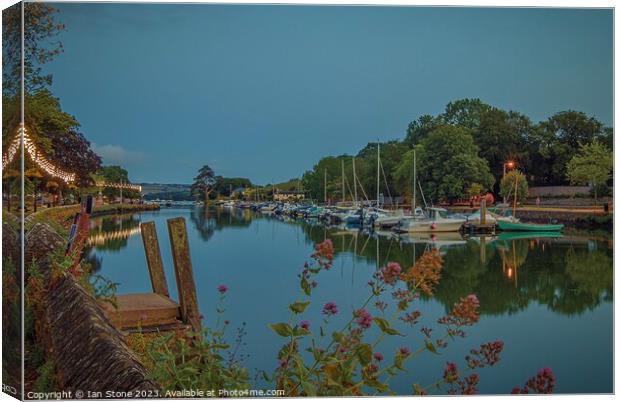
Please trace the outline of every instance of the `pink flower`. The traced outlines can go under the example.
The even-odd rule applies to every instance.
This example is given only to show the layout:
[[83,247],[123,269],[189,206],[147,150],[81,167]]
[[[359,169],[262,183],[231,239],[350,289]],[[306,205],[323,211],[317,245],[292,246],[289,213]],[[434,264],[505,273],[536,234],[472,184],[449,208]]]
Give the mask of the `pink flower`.
[[300,327],[306,330],[309,330],[310,326],[310,325],[309,321],[305,320],[302,320],[300,323]]
[[458,371],[456,364],[452,362],[448,362],[444,370],[443,378],[446,383],[452,383],[458,380],[459,376]]
[[395,284],[400,275],[402,270],[399,264],[395,262],[389,262],[385,268],[384,266],[381,270],[382,278],[384,282],[391,285]]
[[336,304],[332,302],[329,302],[325,304],[322,311],[324,315],[330,316],[334,315],[338,313],[338,309]]
[[441,318],[437,321],[442,324],[453,325],[458,327],[465,326],[470,326],[478,322],[479,318],[479,314],[478,309],[480,304],[475,294],[471,294],[466,297],[460,299],[458,303],[455,303],[453,309],[449,315]]
[[554,388],[556,380],[552,370],[549,368],[543,368],[533,377],[528,380],[523,388],[515,387],[512,391],[513,394],[527,394],[531,392],[542,394],[548,394],[553,393]]
[[410,355],[411,353],[410,349],[406,347],[402,347],[399,349],[399,353],[404,357],[406,357]]
[[373,355],[374,359],[379,362],[383,360],[384,360],[384,358],[382,354],[378,352],[375,352]]
[[228,287],[226,285],[222,284],[217,287],[218,292],[223,295],[224,294],[228,291]]
[[356,311],[355,310],[354,314],[357,318],[356,322],[361,328],[366,329],[370,328],[372,324],[372,319],[373,319],[369,312],[365,309],[360,309]]

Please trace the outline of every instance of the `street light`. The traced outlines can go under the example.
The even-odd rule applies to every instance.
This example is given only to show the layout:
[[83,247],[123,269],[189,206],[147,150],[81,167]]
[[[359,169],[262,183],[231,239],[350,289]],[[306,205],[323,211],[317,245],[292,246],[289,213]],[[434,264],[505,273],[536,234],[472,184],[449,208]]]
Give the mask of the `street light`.
[[[505,178],[506,174],[506,169],[508,166],[508,169],[513,169],[515,166],[515,162],[511,160],[506,162],[503,165],[503,173],[502,180]],[[503,195],[503,202],[505,205],[506,201],[506,197],[507,196]]]

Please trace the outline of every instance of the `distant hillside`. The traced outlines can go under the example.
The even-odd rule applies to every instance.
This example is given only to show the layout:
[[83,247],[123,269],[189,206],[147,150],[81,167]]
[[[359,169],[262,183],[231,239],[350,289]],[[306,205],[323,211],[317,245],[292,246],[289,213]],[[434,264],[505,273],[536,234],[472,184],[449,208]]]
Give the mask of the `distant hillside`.
[[139,183],[142,187],[142,191],[143,195],[147,195],[155,193],[185,192],[185,191],[189,192],[191,186],[188,184],[171,184],[149,183]]

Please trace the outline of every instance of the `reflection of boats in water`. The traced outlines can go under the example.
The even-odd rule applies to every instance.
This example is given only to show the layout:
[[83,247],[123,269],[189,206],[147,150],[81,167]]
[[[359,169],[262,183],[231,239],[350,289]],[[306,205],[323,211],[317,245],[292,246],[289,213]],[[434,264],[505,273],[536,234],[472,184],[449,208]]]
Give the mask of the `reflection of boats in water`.
[[563,237],[562,233],[558,232],[501,232],[498,236],[498,240],[508,241],[512,240],[527,239],[550,238],[554,239]]
[[408,233],[399,235],[398,237],[401,242],[407,244],[427,244],[437,249],[450,247],[463,246],[468,242],[461,236],[460,232],[440,232],[438,233],[418,233],[414,234]]

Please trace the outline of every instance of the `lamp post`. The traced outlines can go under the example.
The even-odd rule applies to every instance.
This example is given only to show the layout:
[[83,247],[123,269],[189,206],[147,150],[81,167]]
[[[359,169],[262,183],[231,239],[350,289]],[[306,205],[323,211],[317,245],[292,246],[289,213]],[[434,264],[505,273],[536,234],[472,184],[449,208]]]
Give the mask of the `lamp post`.
[[[508,161],[503,164],[503,173],[502,180],[505,178],[506,174],[506,168],[513,169],[515,165],[515,162],[513,161]],[[503,195],[503,202],[505,205],[506,201],[506,197],[507,196]]]

